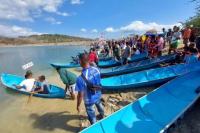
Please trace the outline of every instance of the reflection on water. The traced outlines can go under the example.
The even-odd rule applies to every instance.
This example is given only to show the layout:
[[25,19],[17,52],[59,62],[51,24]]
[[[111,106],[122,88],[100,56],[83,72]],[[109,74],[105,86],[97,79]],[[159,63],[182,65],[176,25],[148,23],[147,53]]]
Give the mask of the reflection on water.
[[[34,65],[31,69],[36,76],[43,74],[47,76],[49,82],[62,86],[62,85],[55,71],[48,63],[55,62],[68,62],[71,60],[71,56],[75,56],[78,52],[82,51],[88,47],[84,46],[38,46],[36,47],[6,47],[0,48],[0,73],[8,73],[22,75],[26,72],[22,68],[22,66],[32,61]],[[38,117],[38,120],[43,120],[39,116],[45,116],[46,111],[57,112],[66,111],[66,101],[54,99],[54,100],[34,98],[34,104],[29,105],[25,105],[27,98],[26,96],[18,94],[7,89],[0,84],[0,105],[1,109],[0,114],[0,132],[17,132],[24,133],[28,130],[33,133],[38,132],[44,132],[49,131],[36,126],[38,121],[35,121],[33,119],[30,115],[33,114]],[[50,132],[62,132],[58,129],[54,129]],[[76,127],[72,128],[72,126],[69,130],[73,131],[73,129],[77,131]],[[64,115],[65,119],[68,119],[68,115]],[[71,105],[76,103],[69,101]],[[46,126],[48,126],[48,123],[42,123]],[[67,130],[67,127],[62,127],[66,130]],[[57,122],[52,125],[58,124]],[[8,125],[12,127],[8,128]],[[60,124],[64,121],[62,120]],[[41,122],[46,122],[45,120]],[[73,112],[73,110],[70,111]]]

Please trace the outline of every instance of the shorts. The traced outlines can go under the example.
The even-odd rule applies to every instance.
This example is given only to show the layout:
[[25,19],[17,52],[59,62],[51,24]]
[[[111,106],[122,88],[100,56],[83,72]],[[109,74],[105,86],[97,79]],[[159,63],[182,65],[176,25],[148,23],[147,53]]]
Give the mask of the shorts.
[[75,85],[77,84],[72,84],[74,85],[69,85],[68,91],[71,92],[76,93],[75,89]]
[[170,46],[170,48],[177,49],[179,42],[180,41],[177,41],[173,42]]

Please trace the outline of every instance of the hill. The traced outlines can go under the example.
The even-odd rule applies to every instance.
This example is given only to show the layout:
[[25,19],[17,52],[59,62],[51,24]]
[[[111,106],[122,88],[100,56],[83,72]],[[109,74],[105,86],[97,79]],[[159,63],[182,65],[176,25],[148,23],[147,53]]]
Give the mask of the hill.
[[0,37],[0,45],[17,45],[34,44],[53,44],[62,43],[75,42],[88,41],[92,41],[92,39],[85,38],[72,36],[56,34],[41,34],[43,35],[38,35],[24,36],[20,36],[16,38],[2,37]]

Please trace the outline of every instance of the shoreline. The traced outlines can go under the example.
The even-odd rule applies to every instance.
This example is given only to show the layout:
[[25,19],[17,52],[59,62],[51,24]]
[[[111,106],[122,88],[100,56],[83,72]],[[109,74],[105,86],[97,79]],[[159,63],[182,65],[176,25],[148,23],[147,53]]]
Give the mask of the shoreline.
[[72,42],[66,42],[52,43],[42,43],[28,44],[0,44],[0,47],[24,47],[37,46],[35,47],[44,46],[88,46],[94,41],[74,41]]

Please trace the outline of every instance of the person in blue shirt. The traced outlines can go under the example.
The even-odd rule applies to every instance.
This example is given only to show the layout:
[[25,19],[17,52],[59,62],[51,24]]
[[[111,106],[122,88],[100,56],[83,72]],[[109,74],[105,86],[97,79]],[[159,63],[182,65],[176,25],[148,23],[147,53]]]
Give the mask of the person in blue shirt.
[[98,69],[89,65],[89,61],[88,56],[87,54],[80,54],[79,58],[81,67],[83,68],[82,73],[77,79],[76,84],[75,90],[78,92],[77,99],[77,111],[80,112],[80,106],[82,102],[83,99],[84,101],[84,102],[86,110],[88,117],[89,122],[90,120],[91,125],[95,123],[96,121],[95,109],[94,107],[95,105],[99,113],[100,118],[101,120],[104,116],[104,110],[103,106],[101,102],[101,95],[102,97],[101,88],[101,80],[100,73]]
[[184,62],[188,64],[190,63],[194,63],[198,62],[198,50],[195,48],[191,48],[187,50],[185,50],[186,52],[185,59],[184,57]]
[[46,79],[44,75],[42,75],[38,77],[38,81],[35,81],[34,87],[35,86],[34,92],[37,92],[41,94],[49,94],[50,92],[49,84],[46,82]]

